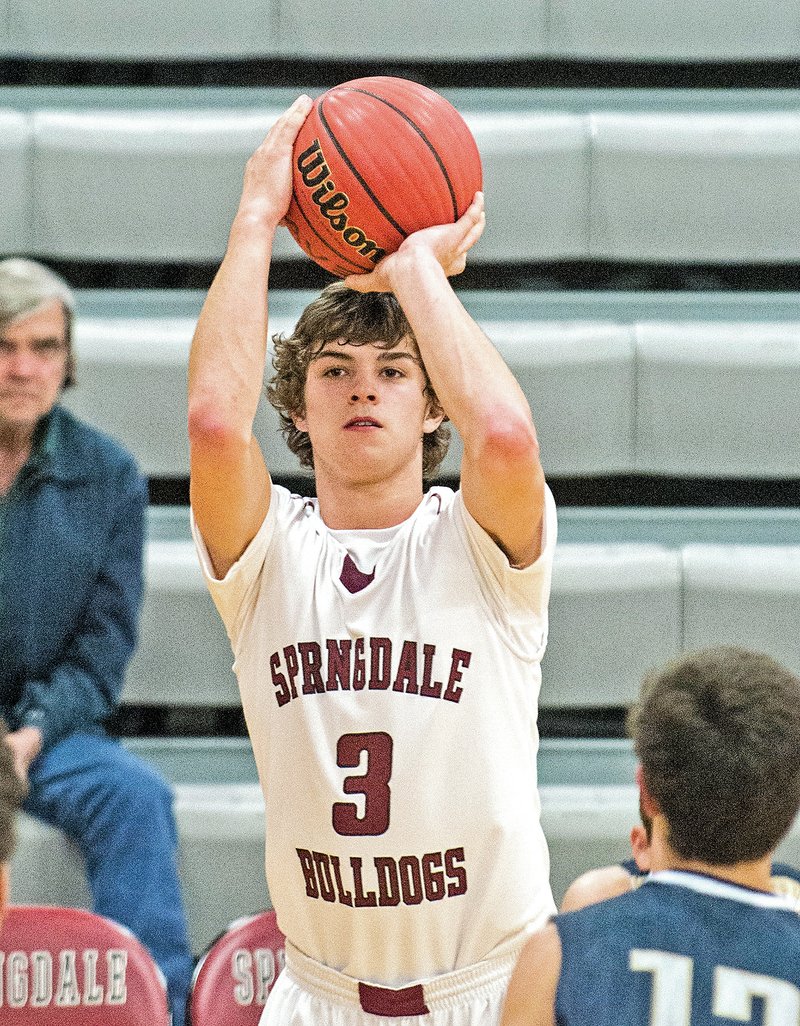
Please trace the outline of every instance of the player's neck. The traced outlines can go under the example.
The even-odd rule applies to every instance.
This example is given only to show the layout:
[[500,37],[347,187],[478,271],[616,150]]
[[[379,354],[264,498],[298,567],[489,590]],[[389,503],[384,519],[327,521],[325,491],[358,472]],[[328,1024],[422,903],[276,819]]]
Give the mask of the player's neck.
[[423,497],[422,481],[417,474],[412,481],[401,476],[389,481],[383,480],[372,482],[350,482],[334,479],[318,470],[316,478],[316,489],[321,518],[328,527],[335,530],[357,530],[386,528],[396,526],[410,517],[418,507]]
[[723,866],[713,865],[700,860],[689,860],[681,858],[665,844],[659,852],[655,850],[655,844],[651,850],[651,872],[669,869],[700,873],[744,887],[767,892],[771,892],[771,853],[758,860]]

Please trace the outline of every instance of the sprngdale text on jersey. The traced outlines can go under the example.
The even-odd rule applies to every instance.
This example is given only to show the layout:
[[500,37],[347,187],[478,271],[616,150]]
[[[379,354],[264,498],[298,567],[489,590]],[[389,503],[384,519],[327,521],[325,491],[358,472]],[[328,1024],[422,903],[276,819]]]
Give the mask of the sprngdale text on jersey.
[[397,644],[387,637],[359,637],[355,639],[327,639],[324,645],[313,641],[292,644],[272,653],[269,662],[277,704],[282,707],[298,697],[347,690],[393,691],[459,703],[463,689],[461,685],[463,670],[469,667],[473,653],[454,647],[446,657],[437,652],[436,645],[407,640]]

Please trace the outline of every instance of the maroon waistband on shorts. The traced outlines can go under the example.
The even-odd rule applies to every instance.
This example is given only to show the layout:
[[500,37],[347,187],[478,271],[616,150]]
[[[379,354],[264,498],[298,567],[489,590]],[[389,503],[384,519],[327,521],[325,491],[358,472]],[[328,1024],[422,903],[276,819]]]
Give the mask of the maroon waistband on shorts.
[[424,990],[421,984],[414,985],[399,989],[391,989],[360,982],[358,986],[360,1004],[362,1010],[370,1014],[389,1017],[416,1016],[428,1014],[429,1010],[425,1002]]

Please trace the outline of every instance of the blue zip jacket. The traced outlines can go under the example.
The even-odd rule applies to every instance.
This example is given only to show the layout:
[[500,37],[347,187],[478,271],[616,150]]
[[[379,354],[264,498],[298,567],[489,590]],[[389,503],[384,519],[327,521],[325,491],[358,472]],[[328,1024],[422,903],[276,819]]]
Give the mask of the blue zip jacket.
[[0,710],[12,730],[27,724],[42,730],[44,751],[74,731],[102,732],[102,725],[119,701],[125,670],[135,647],[143,588],[143,547],[147,489],[132,456],[110,437],[83,423],[58,404],[38,427],[39,442],[4,503],[0,557]]

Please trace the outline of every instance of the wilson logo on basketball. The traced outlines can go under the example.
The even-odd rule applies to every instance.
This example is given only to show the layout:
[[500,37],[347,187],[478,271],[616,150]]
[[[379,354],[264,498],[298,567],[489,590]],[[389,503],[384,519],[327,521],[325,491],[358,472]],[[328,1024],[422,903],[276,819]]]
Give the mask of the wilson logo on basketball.
[[319,140],[315,138],[309,147],[297,156],[297,167],[304,185],[309,190],[311,200],[316,204],[322,215],[330,224],[334,231],[341,234],[346,244],[376,264],[385,254],[385,250],[377,246],[375,242],[369,239],[363,230],[349,223],[347,215],[343,212],[350,205],[350,200],[346,193],[337,190],[324,156]]

